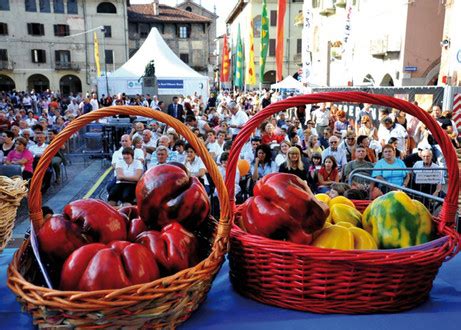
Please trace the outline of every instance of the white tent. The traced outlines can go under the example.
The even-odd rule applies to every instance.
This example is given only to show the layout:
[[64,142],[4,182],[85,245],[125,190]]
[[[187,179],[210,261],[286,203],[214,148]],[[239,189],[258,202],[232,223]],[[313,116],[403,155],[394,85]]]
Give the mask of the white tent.
[[304,88],[303,84],[291,76],[288,76],[279,82],[271,85],[271,89],[290,89],[303,90]]
[[[158,82],[158,91],[159,95],[193,95],[194,92],[205,97],[208,92],[208,77],[200,74],[195,71],[186,64],[180,60],[164,41],[157,28],[152,28],[148,36],[138,51],[125,64],[115,71],[108,74],[107,78],[109,87],[110,94],[116,94],[120,92],[124,92],[129,95],[142,94],[142,86],[139,78],[143,75],[146,65],[152,60],[154,60],[156,77]],[[98,80],[98,88],[99,94],[108,94],[106,88],[106,78],[101,76]]]

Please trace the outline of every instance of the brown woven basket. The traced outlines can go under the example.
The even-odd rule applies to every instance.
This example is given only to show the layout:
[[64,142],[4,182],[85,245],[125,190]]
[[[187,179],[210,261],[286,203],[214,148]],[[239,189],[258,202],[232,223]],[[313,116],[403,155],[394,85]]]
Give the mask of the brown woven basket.
[[181,122],[162,112],[139,106],[115,106],[98,110],[84,115],[71,122],[52,142],[41,158],[31,182],[29,205],[31,222],[37,232],[44,222],[41,210],[41,194],[40,189],[44,174],[54,155],[70,136],[87,124],[101,118],[121,114],[149,117],[162,122],[173,128],[190,142],[205,164],[216,186],[221,203],[220,219],[210,235],[210,252],[205,259],[195,266],[152,282],[114,290],[104,290],[89,292],[74,292],[54,290],[34,284],[41,279],[31,248],[29,240],[25,241],[15,255],[8,269],[8,286],[16,295],[26,310],[32,314],[36,325],[54,327],[60,325],[103,328],[108,327],[130,327],[134,328],[149,327],[173,327],[186,320],[205,298],[213,280],[223,261],[223,257],[227,250],[230,218],[230,206],[227,192],[220,172],[201,141]]
[[20,202],[27,194],[27,182],[20,177],[11,178],[3,176],[0,176],[0,254],[11,239],[12,235],[18,207],[20,206]]
[[[367,103],[395,108],[417,117],[427,126],[440,146],[446,160],[449,178],[447,195],[439,218],[434,220],[438,235],[443,239],[413,249],[383,250],[370,251],[326,249],[274,240],[249,234],[234,225],[231,230],[229,258],[230,266],[230,278],[234,288],[240,293],[263,303],[291,309],[321,313],[361,313],[394,312],[412,308],[427,299],[434,279],[442,263],[457,253],[460,245],[460,236],[452,227],[456,214],[458,205],[459,174],[456,153],[448,137],[431,116],[423,110],[408,102],[387,96],[355,92],[343,92],[339,93],[322,93],[299,96],[272,104],[250,119],[235,140],[229,155],[226,179],[229,195],[233,199],[235,174],[240,151],[254,130],[267,118],[276,113],[295,106],[325,102],[342,102]],[[359,203],[360,209],[367,204]]]

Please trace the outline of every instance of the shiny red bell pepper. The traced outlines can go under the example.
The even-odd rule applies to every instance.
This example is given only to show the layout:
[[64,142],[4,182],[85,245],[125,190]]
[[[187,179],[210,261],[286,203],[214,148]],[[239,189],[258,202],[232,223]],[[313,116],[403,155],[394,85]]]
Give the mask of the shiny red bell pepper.
[[205,189],[196,177],[189,177],[187,173],[181,168],[173,165],[166,164],[153,167],[146,172],[137,184],[136,191],[137,204],[141,219],[145,221],[148,226],[154,229],[160,229],[173,222],[179,222],[189,231],[195,230],[208,216],[210,209],[209,200]]
[[126,222],[126,218],[123,216],[109,204],[100,200],[92,199],[88,199],[84,200],[77,200],[70,203],[65,206],[62,214],[72,222],[77,224],[81,228],[82,234],[88,237],[86,241],[93,242],[107,243],[118,240],[126,240],[127,236]]
[[317,230],[322,228],[329,213],[329,209],[327,205],[317,200],[305,182],[295,175],[284,173],[275,173],[264,176],[254,187],[254,197],[249,198],[242,206],[240,223],[241,227],[249,233],[274,239],[291,241],[295,243],[308,244],[312,241],[312,234]]
[[86,238],[82,235],[80,227],[76,224],[64,218],[64,216],[60,214],[56,214],[51,216],[40,229],[37,235],[41,251],[53,258],[64,260],[75,250],[83,245],[87,244]]
[[65,262],[61,272],[60,289],[68,291],[91,291],[109,289],[118,289],[132,285],[146,283],[157,279],[161,276],[154,256],[150,250],[140,244],[132,243],[124,241],[115,241],[107,245],[99,243],[94,243],[86,245],[76,250],[69,256]]
[[198,261],[198,242],[196,237],[191,233],[186,230],[178,223],[173,223],[163,228],[161,231],[147,231],[140,234],[137,239],[136,242],[146,246],[154,254],[163,276],[171,275],[181,270],[194,266]]
[[126,217],[127,227],[127,240],[131,242],[135,241],[137,236],[148,229],[145,223],[139,216],[138,211],[136,206],[127,206],[119,209],[118,212]]
[[[112,207],[108,204],[102,201],[93,199],[74,201],[66,205],[62,215],[53,215],[40,229],[37,235],[41,251],[54,258],[63,259],[67,258],[74,250],[85,244],[95,242],[108,243],[115,240],[127,240],[127,223],[126,216],[119,213]],[[142,232],[144,227],[138,226],[137,232]]]

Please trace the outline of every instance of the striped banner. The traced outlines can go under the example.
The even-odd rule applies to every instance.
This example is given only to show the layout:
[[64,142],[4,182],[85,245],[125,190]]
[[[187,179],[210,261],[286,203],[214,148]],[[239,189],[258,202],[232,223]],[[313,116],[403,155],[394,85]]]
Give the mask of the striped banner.
[[461,94],[456,94],[454,95],[453,104],[453,119],[458,129],[458,136],[461,136]]

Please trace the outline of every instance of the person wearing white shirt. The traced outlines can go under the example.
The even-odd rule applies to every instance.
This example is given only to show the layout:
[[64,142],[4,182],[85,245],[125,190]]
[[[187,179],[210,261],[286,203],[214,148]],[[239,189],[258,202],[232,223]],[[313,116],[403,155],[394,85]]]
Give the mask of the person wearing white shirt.
[[136,185],[143,173],[143,166],[141,162],[133,158],[134,154],[134,150],[130,147],[125,147],[121,152],[122,156],[122,160],[117,162],[115,168],[116,180],[116,184],[110,188],[108,200],[110,204],[115,206],[120,201],[123,206],[130,205],[134,202],[135,196]]
[[212,130],[207,133],[207,137],[206,146],[210,154],[215,161],[217,160],[223,151],[223,146],[225,145],[220,146],[216,140],[216,133]]
[[155,151],[157,143],[157,139],[154,139],[152,133],[149,129],[145,129],[142,134],[143,145],[142,146],[145,153],[145,155],[146,165],[150,161],[152,153]]
[[330,112],[326,107],[324,103],[321,103],[319,108],[312,113],[312,119],[316,126],[315,127],[318,134],[323,135],[323,132],[326,127],[328,127],[329,123],[330,116]]
[[206,175],[207,170],[202,160],[196,153],[194,149],[191,144],[186,144],[185,151],[186,149],[187,155],[186,160],[184,164],[190,175],[197,177],[201,181],[205,188],[208,194],[209,192],[209,184]]
[[91,107],[92,105],[92,110],[94,111],[99,109],[99,103],[97,98],[97,94],[93,92],[92,97],[90,101]]
[[[124,148],[128,147],[132,148],[132,141],[129,135],[128,134],[124,134],[121,138],[121,142],[120,140],[121,145],[120,149],[114,152],[113,154],[111,163],[114,169],[116,169],[116,164],[124,159],[123,158],[122,152]],[[134,159],[140,159],[140,158],[144,159],[144,154],[142,150],[140,149],[136,149],[133,151],[134,155]],[[116,173],[113,174],[116,175]]]
[[[442,185],[444,182],[444,173],[437,164],[433,163],[433,155],[431,150],[432,149],[428,148],[421,151],[421,156],[422,160],[415,163],[413,167],[413,178],[412,189],[436,196],[439,196],[442,190]],[[428,170],[429,169],[434,169],[434,171]],[[419,169],[427,169],[425,170],[418,170]]]
[[232,115],[230,119],[229,126],[232,130],[232,134],[234,138],[240,131],[249,119],[248,115],[242,110],[240,108],[235,101],[231,101],[227,103],[227,107],[230,111]]
[[332,156],[334,157],[336,161],[338,166],[338,170],[340,170],[346,165],[347,161],[346,154],[343,150],[339,149],[339,138],[335,136],[331,136],[329,139],[329,144],[330,146],[324,150],[323,149],[322,156],[322,162],[324,161],[327,156]]
[[29,150],[33,155],[35,157],[41,157],[48,145],[45,143],[46,139],[46,137],[44,133],[42,132],[38,132],[35,134],[35,138],[36,144],[30,146]]
[[402,159],[406,156],[408,136],[406,129],[402,125],[393,122],[393,121],[390,117],[386,117],[382,119],[383,128],[382,131],[378,131],[378,136],[380,140],[382,145],[386,145],[390,138],[395,137],[398,143],[396,148],[400,151]]

